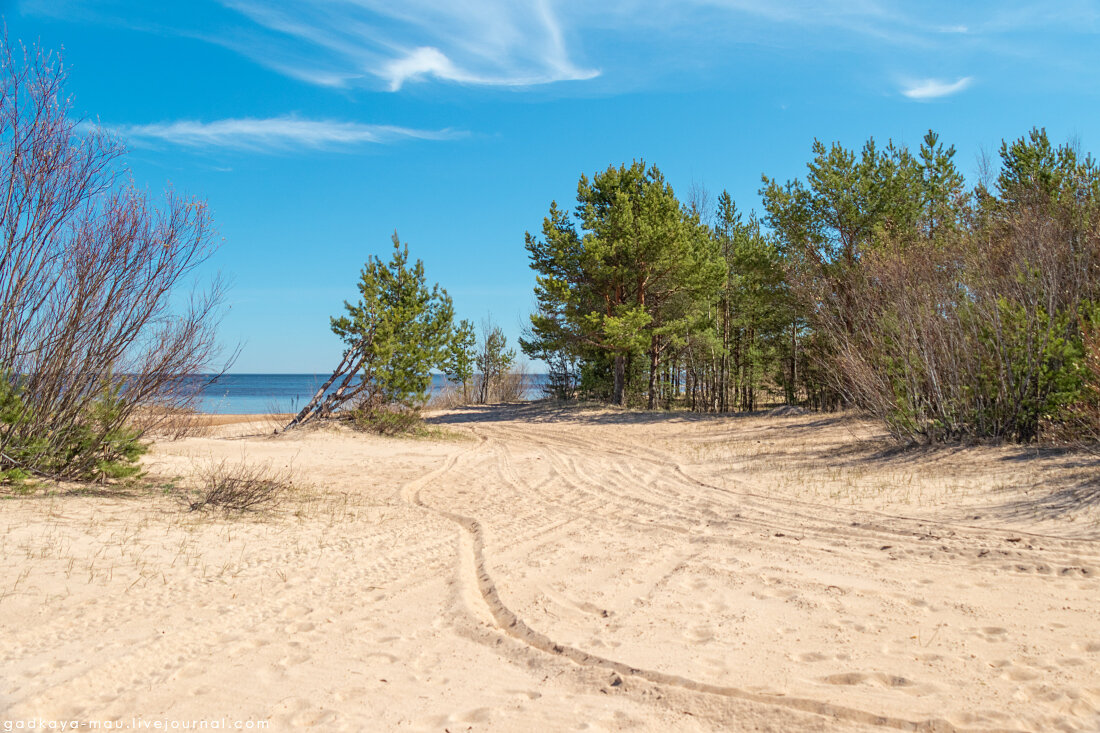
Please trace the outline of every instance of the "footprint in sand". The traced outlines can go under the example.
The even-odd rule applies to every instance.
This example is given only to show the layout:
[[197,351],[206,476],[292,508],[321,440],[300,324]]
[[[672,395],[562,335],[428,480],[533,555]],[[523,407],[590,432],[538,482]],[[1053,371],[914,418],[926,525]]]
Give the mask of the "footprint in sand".
[[705,644],[715,640],[715,634],[712,628],[707,624],[701,624],[690,628],[688,632],[685,636],[691,641],[696,644]]
[[827,676],[819,679],[824,683],[832,685],[838,685],[849,686],[859,684],[867,679],[867,675],[860,673],[841,673]]
[[1014,665],[1007,667],[1001,676],[1004,679],[1018,682],[1035,680],[1041,676],[1037,671]]
[[821,678],[820,681],[833,685],[853,686],[862,683],[876,683],[882,686],[894,688],[911,687],[914,683],[903,676],[878,673],[867,674],[854,672],[831,675]]

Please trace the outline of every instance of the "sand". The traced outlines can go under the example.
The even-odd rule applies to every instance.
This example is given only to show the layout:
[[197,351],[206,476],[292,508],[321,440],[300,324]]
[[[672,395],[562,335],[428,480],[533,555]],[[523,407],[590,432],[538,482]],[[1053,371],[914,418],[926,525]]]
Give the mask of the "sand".
[[[898,451],[873,426],[845,416],[811,415],[704,418],[537,405],[459,410],[434,417],[447,435],[431,440],[384,438],[334,428],[273,435],[270,422],[224,420],[209,435],[159,444],[145,460],[155,488],[0,501],[0,720],[123,721],[127,726],[205,720],[268,724],[270,730],[557,731],[1100,730],[1100,495],[1092,456],[1003,447]],[[173,491],[201,463],[224,458],[291,469],[297,487],[278,509],[242,517],[187,511]]]

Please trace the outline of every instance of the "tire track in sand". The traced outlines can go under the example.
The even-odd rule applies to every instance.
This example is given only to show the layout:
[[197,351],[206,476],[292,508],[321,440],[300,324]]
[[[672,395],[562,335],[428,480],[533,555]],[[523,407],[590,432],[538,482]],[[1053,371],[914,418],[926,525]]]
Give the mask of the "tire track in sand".
[[[1026,568],[1055,566],[1053,572],[1080,570],[1083,576],[1091,576],[1094,572],[1090,566],[1100,562],[1100,554],[1088,551],[1079,540],[1059,536],[1024,531],[1017,528],[1000,528],[927,517],[916,517],[861,508],[857,510],[815,502],[760,494],[741,479],[729,478],[738,488],[718,486],[692,475],[687,467],[674,456],[648,446],[642,451],[635,445],[601,436],[600,452],[621,456],[632,461],[665,470],[670,487],[675,484],[737,503],[724,506],[736,512],[731,517],[740,527],[753,526],[770,533],[776,529],[796,529],[804,535],[812,534],[823,540],[829,538],[850,539],[857,533],[861,538],[888,543],[936,540],[935,546],[950,545],[951,551],[963,554],[970,564],[988,566],[1007,563],[1002,569],[1011,570],[1022,561]],[[593,446],[578,434],[563,434],[561,430],[544,429],[536,436],[527,435],[515,427],[494,424],[493,431],[515,440],[527,440],[545,451],[562,449],[591,455]],[[1013,550],[1010,557],[997,550],[1017,536],[1029,537],[1042,542],[1044,546]]]
[[621,676],[633,677],[658,685],[669,686],[692,692],[796,710],[846,722],[898,730],[940,733],[1019,733],[1013,729],[986,729],[960,728],[941,718],[914,720],[877,714],[864,710],[808,698],[801,698],[765,692],[754,692],[737,687],[716,685],[682,676],[634,666],[572,646],[556,642],[548,636],[532,628],[503,602],[495,582],[488,571],[485,557],[483,524],[475,518],[430,505],[420,498],[423,488],[451,472],[461,458],[479,451],[488,445],[488,438],[475,428],[471,428],[479,443],[466,451],[449,456],[442,466],[404,485],[398,493],[409,504],[450,520],[462,530],[467,541],[461,543],[474,574],[474,584],[482,601],[501,632],[531,648],[559,658],[567,659],[580,666],[601,668]]

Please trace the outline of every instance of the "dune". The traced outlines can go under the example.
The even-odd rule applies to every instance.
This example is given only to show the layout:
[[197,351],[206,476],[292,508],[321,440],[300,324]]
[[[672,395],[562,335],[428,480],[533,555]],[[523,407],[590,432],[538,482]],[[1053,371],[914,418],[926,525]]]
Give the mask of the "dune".
[[[444,431],[438,439],[383,438],[331,427],[273,435],[270,420],[218,417],[206,435],[157,444],[145,460],[153,489],[8,498],[0,508],[0,720],[120,721],[129,726],[215,720],[252,729],[345,731],[752,730],[1100,731],[1100,497],[1092,456],[1017,447],[898,450],[873,426],[850,416],[807,413],[727,418],[534,405],[448,410],[430,418]],[[293,472],[296,488],[274,509],[241,516],[188,511],[174,495],[198,462],[225,459],[261,463]]]

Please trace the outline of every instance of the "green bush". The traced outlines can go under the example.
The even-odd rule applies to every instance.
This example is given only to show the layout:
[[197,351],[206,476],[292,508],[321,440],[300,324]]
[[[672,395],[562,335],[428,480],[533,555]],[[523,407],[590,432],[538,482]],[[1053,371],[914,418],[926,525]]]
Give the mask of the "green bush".
[[869,352],[882,354],[871,368],[884,376],[893,395],[884,416],[893,433],[935,442],[995,437],[1026,443],[1040,437],[1040,429],[1057,431],[1077,419],[1075,411],[1090,398],[1087,356],[1081,329],[1100,320],[1100,307],[1084,302],[1077,316],[1064,309],[1051,317],[1041,308],[1030,309],[1002,297],[992,306],[993,318],[973,307],[959,308],[960,335],[959,350],[972,356],[958,374],[947,374],[958,381],[949,385],[942,370],[938,373],[923,362],[914,345],[904,340],[891,313],[879,321],[878,341]]
[[420,433],[424,426],[419,410],[396,407],[362,407],[353,411],[352,416],[353,425],[358,429],[385,435],[402,435]]
[[0,374],[0,483],[17,484],[34,474],[78,480],[94,480],[131,477],[139,472],[138,459],[147,451],[138,431],[127,426],[122,414],[125,404],[121,397],[121,385],[106,387],[98,398],[88,402],[85,411],[69,425],[57,428],[58,421],[36,414],[26,400],[18,379]]

